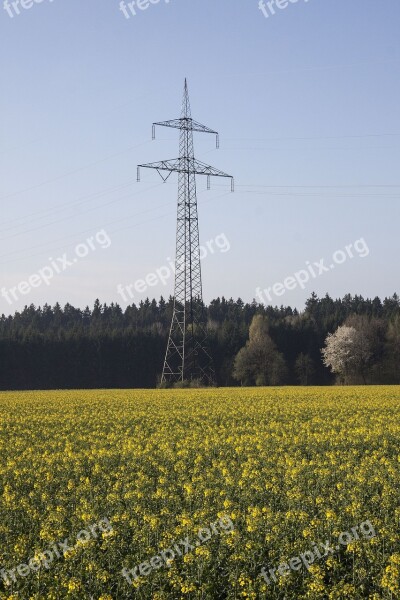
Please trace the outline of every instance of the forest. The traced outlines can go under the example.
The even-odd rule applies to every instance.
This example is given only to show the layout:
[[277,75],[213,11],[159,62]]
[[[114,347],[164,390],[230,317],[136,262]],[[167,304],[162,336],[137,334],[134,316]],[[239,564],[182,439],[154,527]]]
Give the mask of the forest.
[[[256,385],[332,385],[336,383],[400,384],[400,300],[397,294],[383,300],[347,295],[341,299],[333,299],[328,295],[319,299],[314,292],[307,301],[303,311],[285,307],[265,306],[255,302],[245,303],[240,299],[217,298],[204,307],[207,324],[210,352],[213,357],[217,386]],[[146,300],[137,305],[132,304],[124,310],[117,304],[105,305],[96,300],[92,309],[78,309],[67,303],[63,308],[59,305],[29,306],[11,316],[0,317],[0,390],[100,388],[151,388],[159,385],[174,300],[170,299]],[[335,334],[340,327],[345,335],[337,337],[335,349],[342,344],[342,354],[348,356],[349,333],[357,334],[360,358],[349,362],[341,371],[329,367],[323,353],[328,334]]]

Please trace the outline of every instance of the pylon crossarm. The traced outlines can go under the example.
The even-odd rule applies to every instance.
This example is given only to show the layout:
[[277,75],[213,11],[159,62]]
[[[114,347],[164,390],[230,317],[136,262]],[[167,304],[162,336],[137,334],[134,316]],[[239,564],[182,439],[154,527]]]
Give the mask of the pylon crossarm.
[[180,159],[178,158],[176,159],[166,160],[157,162],[138,165],[139,168],[147,168],[154,169],[160,171],[160,170],[180,172]]
[[[153,169],[157,170],[157,171],[164,182],[168,179],[172,172],[179,172],[179,168],[180,160],[178,159],[174,159],[172,160],[162,161],[153,163],[143,164],[137,166],[137,181],[140,182],[140,169],[143,168]],[[169,173],[165,178],[160,171],[169,171]]]
[[231,192],[234,192],[234,178],[230,175],[224,172],[202,162],[194,159],[194,173],[198,175],[207,175],[207,189],[210,189],[210,177],[220,177],[229,178],[231,181]]
[[233,179],[232,176],[222,171],[204,163],[198,160],[194,160],[194,173],[200,175],[206,175],[218,177],[224,177],[228,178]]
[[[144,168],[155,169],[160,175],[165,182],[172,172],[193,174],[198,175],[206,175],[208,178],[208,188],[209,186],[209,177],[223,177],[231,179],[231,190],[234,191],[234,181],[232,176],[222,171],[195,159],[191,160],[180,159],[176,159],[161,161],[153,163],[138,165],[137,180],[140,181],[140,168]],[[170,172],[168,176],[164,178],[160,171],[166,171]]]
[[218,132],[192,119],[193,118],[184,117],[179,119],[174,119],[162,122],[157,122],[153,123],[152,128],[152,139],[154,140],[156,137],[156,126],[166,127],[189,131],[194,131],[204,133],[208,133],[212,134],[216,136],[216,148],[219,149],[220,145],[219,134]]
[[218,136],[218,132],[190,118],[181,118],[179,119],[174,119],[162,122],[157,122],[153,123],[153,133],[155,126],[158,126],[174,128],[178,129],[189,130],[206,133],[210,133]]

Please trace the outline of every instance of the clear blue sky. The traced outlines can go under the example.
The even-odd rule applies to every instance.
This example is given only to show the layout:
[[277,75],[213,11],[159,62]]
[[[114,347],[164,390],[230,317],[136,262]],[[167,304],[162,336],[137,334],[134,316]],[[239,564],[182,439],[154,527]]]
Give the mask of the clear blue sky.
[[[178,156],[178,131],[158,130],[158,140],[151,142],[151,122],[179,117],[184,76],[188,78],[193,117],[221,133],[221,148],[216,151],[213,137],[195,134],[197,158],[236,176],[236,193],[230,194],[227,180],[213,180],[211,192],[206,190],[206,181],[198,180],[201,242],[207,242],[223,232],[230,243],[230,251],[210,253],[202,263],[205,301],[221,295],[252,301],[257,288],[267,288],[322,258],[330,265],[332,254],[363,237],[369,249],[369,256],[349,258],[341,265],[273,299],[273,303],[302,307],[312,291],[339,297],[348,292],[383,297],[399,291],[400,151],[399,77],[400,67],[400,3],[396,0],[301,0],[264,17],[257,0],[163,0],[127,19],[119,8],[119,0],[44,0],[10,17],[0,2],[1,77],[0,116],[1,181],[0,186],[0,288],[11,289],[50,264],[49,258],[75,257],[75,246],[104,229],[112,242],[109,248],[98,247],[53,278],[47,287],[43,282],[10,303],[0,296],[0,314],[22,309],[25,304],[70,303],[83,307],[96,299],[124,303],[116,287],[136,282],[162,266],[174,255],[177,181],[173,175],[164,186],[155,171],[143,171],[142,182],[136,184],[136,164]],[[153,286],[144,293],[134,291],[134,300],[173,294],[173,278],[164,285]]]

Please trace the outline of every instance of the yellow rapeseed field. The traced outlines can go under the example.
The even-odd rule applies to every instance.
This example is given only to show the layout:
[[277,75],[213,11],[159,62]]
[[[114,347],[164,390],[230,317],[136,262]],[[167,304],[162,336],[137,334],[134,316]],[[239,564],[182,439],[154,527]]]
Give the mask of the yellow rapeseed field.
[[[0,393],[0,566],[0,599],[14,600],[211,599],[400,599],[400,389],[396,387],[338,387],[330,388],[299,388],[127,391],[71,391]],[[335,550],[315,559],[308,570],[304,564],[267,582],[260,569],[273,570],[328,540]],[[334,546],[340,534],[368,521],[377,534],[370,538],[359,536],[346,545]],[[161,563],[151,559],[175,544],[175,558]],[[191,539],[191,548],[179,555],[177,548],[182,540]],[[195,544],[200,528],[212,531],[204,542]],[[43,564],[43,553],[52,548],[53,559]],[[106,518],[111,527],[91,528]],[[78,532],[84,530],[94,533],[78,540]],[[232,527],[216,526],[217,522],[232,523]],[[68,551],[55,552],[68,542]]]

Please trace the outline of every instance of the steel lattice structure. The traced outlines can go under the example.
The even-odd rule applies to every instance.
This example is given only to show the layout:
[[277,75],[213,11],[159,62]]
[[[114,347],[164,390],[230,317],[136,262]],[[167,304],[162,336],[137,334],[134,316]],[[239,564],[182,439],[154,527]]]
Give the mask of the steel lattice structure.
[[234,191],[233,177],[213,167],[199,161],[194,158],[193,131],[216,134],[216,144],[219,148],[219,136],[217,132],[192,119],[187,83],[185,79],[181,118],[162,122],[153,123],[153,139],[155,139],[156,126],[175,128],[180,130],[180,152],[179,158],[152,163],[138,165],[137,178],[140,182],[140,168],[148,168],[157,170],[164,182],[175,172],[179,173],[177,219],[175,285],[173,313],[161,380],[162,384],[197,379],[206,384],[213,384],[215,380],[211,357],[207,348],[207,337],[202,290],[199,232],[196,187],[196,175],[206,175],[209,190],[211,176],[231,178],[231,191]]

